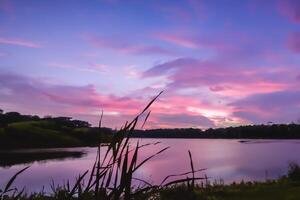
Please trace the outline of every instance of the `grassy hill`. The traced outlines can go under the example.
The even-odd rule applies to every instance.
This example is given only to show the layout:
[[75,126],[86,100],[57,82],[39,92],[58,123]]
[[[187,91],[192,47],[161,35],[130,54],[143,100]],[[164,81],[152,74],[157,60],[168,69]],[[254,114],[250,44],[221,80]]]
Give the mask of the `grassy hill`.
[[28,148],[41,148],[64,147],[89,146],[97,145],[100,142],[108,142],[111,134],[110,130],[105,128],[101,129],[88,127],[84,127],[76,128],[61,124],[60,124],[53,120],[41,120],[37,121],[31,121],[15,122],[7,124],[7,126],[0,128],[0,149]]

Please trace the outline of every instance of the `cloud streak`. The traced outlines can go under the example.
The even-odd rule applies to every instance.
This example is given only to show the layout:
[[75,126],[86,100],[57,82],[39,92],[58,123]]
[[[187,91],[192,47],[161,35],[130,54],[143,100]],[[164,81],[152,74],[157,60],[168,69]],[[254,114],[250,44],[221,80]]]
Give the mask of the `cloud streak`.
[[87,40],[94,46],[100,48],[115,50],[116,51],[127,54],[146,55],[165,55],[170,56],[175,55],[175,52],[171,50],[166,49],[159,46],[152,45],[138,44],[132,44],[120,38],[107,37],[99,36],[95,36],[89,35],[88,37],[87,35]]
[[238,96],[236,95],[255,94],[253,93],[280,91],[289,87],[288,77],[279,77],[283,73],[270,70],[264,70],[241,68],[226,64],[225,62],[211,61],[203,61],[191,58],[182,58],[174,60],[161,64],[157,65],[144,72],[144,77],[153,77],[166,75],[171,82],[168,86],[170,89],[183,88],[193,88],[208,87],[213,92],[219,92],[224,94]]
[[282,91],[264,94],[259,94],[253,95],[248,97],[234,102],[229,105],[234,107],[234,115],[246,119],[255,123],[266,123],[270,121],[274,123],[289,123],[300,119],[300,110],[299,112],[300,104],[300,90],[285,90],[287,91]]
[[290,33],[288,37],[287,45],[290,50],[295,53],[300,53],[300,32],[293,32],[295,33]]
[[32,48],[41,48],[41,45],[37,43],[27,40],[20,39],[14,38],[8,38],[0,37],[0,44],[10,45],[19,46],[27,47]]
[[279,0],[278,3],[278,8],[280,13],[285,16],[292,22],[298,24],[300,24],[300,2],[297,0]]

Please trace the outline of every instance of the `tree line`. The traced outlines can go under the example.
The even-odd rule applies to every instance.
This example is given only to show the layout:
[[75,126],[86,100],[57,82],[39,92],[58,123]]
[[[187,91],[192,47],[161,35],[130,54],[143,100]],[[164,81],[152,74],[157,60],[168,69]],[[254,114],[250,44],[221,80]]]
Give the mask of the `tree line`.
[[292,124],[273,124],[263,125],[265,124],[257,125],[250,125],[235,127],[220,128],[212,129],[212,128],[205,130],[191,128],[173,129],[163,129],[141,130],[137,130],[133,133],[133,137],[150,138],[213,138],[236,139],[296,139],[300,139],[300,124],[290,123]]
[[[36,115],[23,115],[17,112],[5,112],[0,109],[0,148],[20,148],[43,147],[58,147],[81,146],[92,146],[96,145],[100,142],[109,142],[115,132],[116,131],[109,128],[104,128],[92,127],[91,124],[85,121],[75,120],[70,117],[52,117],[50,116],[40,117]],[[250,125],[235,127],[220,128],[203,130],[194,128],[155,129],[143,130],[134,130],[131,135],[131,137],[140,138],[209,138],[238,139],[300,139],[300,125],[295,123],[288,124],[272,124]]]

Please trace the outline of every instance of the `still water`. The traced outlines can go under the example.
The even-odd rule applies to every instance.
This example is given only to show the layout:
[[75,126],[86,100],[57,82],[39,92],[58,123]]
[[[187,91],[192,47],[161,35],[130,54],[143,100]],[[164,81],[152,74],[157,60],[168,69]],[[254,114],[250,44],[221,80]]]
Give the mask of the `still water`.
[[[185,172],[190,170],[188,150],[192,153],[195,169],[206,168],[199,176],[207,175],[211,181],[223,179],[227,184],[234,181],[249,180],[262,180],[276,178],[286,173],[289,162],[296,162],[300,164],[300,140],[249,140],[245,143],[238,140],[218,139],[142,139],[141,142],[145,143],[161,141],[160,145],[148,146],[141,150],[140,157],[142,159],[154,153],[167,146],[171,146],[168,150],[154,158],[143,166],[134,176],[146,180],[150,182],[159,184],[167,175]],[[87,153],[81,158],[69,158],[62,160],[53,160],[38,162],[34,162],[30,164],[20,164],[9,167],[0,167],[0,189],[6,183],[13,174],[26,166],[31,166],[29,169],[19,176],[14,185],[18,187],[26,187],[28,191],[39,191],[45,186],[45,191],[49,191],[51,182],[62,185],[68,180],[72,183],[78,175],[91,168],[96,156],[96,148],[73,148],[67,150],[79,150]]]

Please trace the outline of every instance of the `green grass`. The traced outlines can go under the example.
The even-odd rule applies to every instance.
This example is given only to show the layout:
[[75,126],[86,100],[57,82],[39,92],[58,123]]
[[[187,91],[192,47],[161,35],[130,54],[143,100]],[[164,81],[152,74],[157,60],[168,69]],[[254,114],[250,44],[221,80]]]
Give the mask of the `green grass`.
[[[237,184],[225,185],[217,185],[202,187],[197,185],[193,190],[185,184],[175,185],[165,188],[155,189],[132,198],[137,200],[144,199],[169,200],[300,200],[300,182],[295,182],[286,177],[284,177],[274,181],[258,182],[250,182]],[[42,193],[28,195],[24,195],[19,199],[26,200],[43,200],[74,199],[78,199],[76,197],[68,198],[69,192],[61,188],[56,188],[51,195],[47,195]],[[85,200],[94,200],[95,196],[92,191],[84,194],[80,199]],[[6,200],[10,200],[14,198],[7,197]]]
[[291,182],[291,181],[284,178],[279,179],[281,180],[276,181],[260,183],[256,183],[252,182],[239,184],[224,185],[220,185],[212,186],[205,188],[196,187],[194,190],[189,190],[185,185],[176,186],[160,191],[160,199],[163,200],[197,199],[202,200],[300,200],[300,183]]
[[229,185],[219,184],[209,185],[211,184],[205,184],[205,186],[197,186],[191,189],[191,188],[184,184],[179,185],[175,185],[171,187],[165,188],[159,191],[159,199],[164,200],[179,200],[183,199],[190,200],[253,200],[300,200],[300,180],[299,176],[300,172],[300,167],[295,163],[290,163],[289,168],[287,175],[282,177],[277,180],[268,180],[264,182],[242,182],[237,184],[235,183]]
[[105,134],[105,131],[94,128],[72,128],[65,126],[60,126],[52,121],[43,120],[41,121],[29,121],[10,123],[6,128],[0,128],[0,149],[35,148],[44,148],[67,147],[94,146],[96,146],[101,140],[103,143],[111,141],[109,134]]

